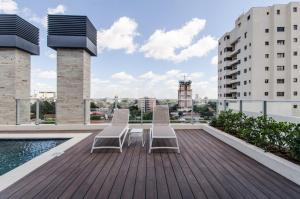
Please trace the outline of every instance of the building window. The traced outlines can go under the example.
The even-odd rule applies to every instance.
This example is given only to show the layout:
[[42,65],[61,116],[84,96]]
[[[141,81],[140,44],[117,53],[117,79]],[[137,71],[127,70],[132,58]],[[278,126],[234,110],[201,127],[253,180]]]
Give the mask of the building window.
[[277,66],[277,71],[284,71],[284,66]]
[[250,15],[248,15],[247,19],[249,22],[250,18]]
[[248,95],[251,96],[251,92],[249,92]]
[[298,68],[298,65],[293,65],[293,68],[296,69]]
[[294,43],[298,42],[298,38],[293,38],[293,42],[296,42]]
[[284,92],[277,92],[277,96],[279,97],[283,97],[284,96]]
[[244,81],[244,85],[247,85],[247,81]]
[[268,92],[265,92],[264,95],[267,96],[268,96]]
[[285,44],[285,40],[277,40],[277,44],[280,45],[284,45]]
[[247,96],[247,92],[244,92],[244,96]]
[[299,95],[298,94],[297,91],[294,91],[293,94],[295,96]]
[[247,32],[244,33],[244,38],[247,38]]
[[269,67],[266,66],[265,69],[265,71],[269,71]]
[[269,33],[269,29],[265,29],[265,33]]
[[251,71],[251,67],[250,66],[248,70]]
[[293,53],[294,56],[297,56],[298,54],[297,50],[296,52],[295,50]]
[[251,80],[249,80],[249,84],[251,84]]
[[296,83],[298,82],[298,79],[297,78],[293,78],[293,82]]
[[249,43],[249,47],[251,47],[251,43]]
[[247,45],[245,45],[244,48],[244,50],[247,50]]
[[244,73],[247,73],[247,69],[244,69]]
[[285,56],[285,54],[283,53],[277,53],[277,58],[284,58]]
[[298,26],[297,25],[293,25],[293,29],[296,30],[298,29]]
[[284,79],[277,79],[277,84],[284,84]]
[[280,15],[280,10],[277,10],[277,15]]
[[293,12],[297,12],[297,7],[293,7]]
[[247,62],[247,57],[245,57],[244,60],[244,62]]
[[269,44],[269,42],[267,41],[265,41],[265,45],[268,46]]
[[269,81],[269,79],[265,79],[265,83],[268,83]]
[[265,58],[269,58],[269,54],[265,54]]
[[285,28],[283,27],[277,27],[277,32],[284,32]]
[[269,15],[269,12],[266,12],[267,15]]
[[238,27],[241,27],[241,23],[240,24],[239,22]]

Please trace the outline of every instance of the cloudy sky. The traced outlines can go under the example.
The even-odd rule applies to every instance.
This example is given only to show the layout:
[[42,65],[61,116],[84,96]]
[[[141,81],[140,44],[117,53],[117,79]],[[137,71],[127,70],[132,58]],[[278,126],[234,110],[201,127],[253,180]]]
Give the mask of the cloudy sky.
[[197,94],[201,97],[207,96],[211,98],[217,98],[217,40],[227,31],[233,28],[234,20],[242,13],[255,6],[265,6],[280,3],[288,3],[284,0],[273,1],[253,0],[233,0],[212,0],[208,1],[200,0],[153,0],[149,1],[133,0],[25,0],[0,0],[0,13],[17,13],[40,29],[40,35],[41,55],[32,57],[32,93],[40,91],[56,91],[56,52],[47,47],[46,43],[47,21],[47,14],[64,14],[87,15],[98,30],[98,57],[92,57],[92,98],[117,96],[122,97],[135,97],[148,96],[160,98],[176,98],[177,94],[178,81],[186,74],[192,81],[193,94]]

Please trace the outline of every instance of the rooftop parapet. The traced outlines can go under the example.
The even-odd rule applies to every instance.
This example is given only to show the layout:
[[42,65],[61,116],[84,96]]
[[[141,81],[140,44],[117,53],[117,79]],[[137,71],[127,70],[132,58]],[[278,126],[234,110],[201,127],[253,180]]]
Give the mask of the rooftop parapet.
[[0,47],[15,48],[17,48],[25,51],[33,55],[39,55],[39,29],[17,15],[13,14],[0,14]]
[[48,37],[47,41],[48,47],[55,49],[60,48],[76,48],[74,49],[83,48],[93,56],[97,56],[97,31],[94,26],[86,16],[64,15],[48,15]]

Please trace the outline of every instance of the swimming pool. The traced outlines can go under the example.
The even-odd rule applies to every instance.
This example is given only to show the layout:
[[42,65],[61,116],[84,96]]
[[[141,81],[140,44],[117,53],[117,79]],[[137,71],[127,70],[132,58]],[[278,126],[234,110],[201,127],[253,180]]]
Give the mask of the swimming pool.
[[0,176],[19,166],[41,154],[59,145],[68,140],[69,139],[0,139]]

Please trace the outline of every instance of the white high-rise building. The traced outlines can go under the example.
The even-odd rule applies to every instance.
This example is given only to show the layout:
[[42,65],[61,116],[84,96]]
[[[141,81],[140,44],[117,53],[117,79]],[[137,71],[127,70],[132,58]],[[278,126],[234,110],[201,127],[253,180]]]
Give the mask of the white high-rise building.
[[[218,99],[221,101],[225,99],[242,99],[265,100],[300,100],[300,2],[293,2],[288,4],[275,5],[268,7],[256,7],[252,8],[246,13],[237,18],[234,29],[224,34],[219,40],[218,55]],[[300,108],[299,105],[293,105],[294,109]],[[219,105],[222,107],[222,101]]]

